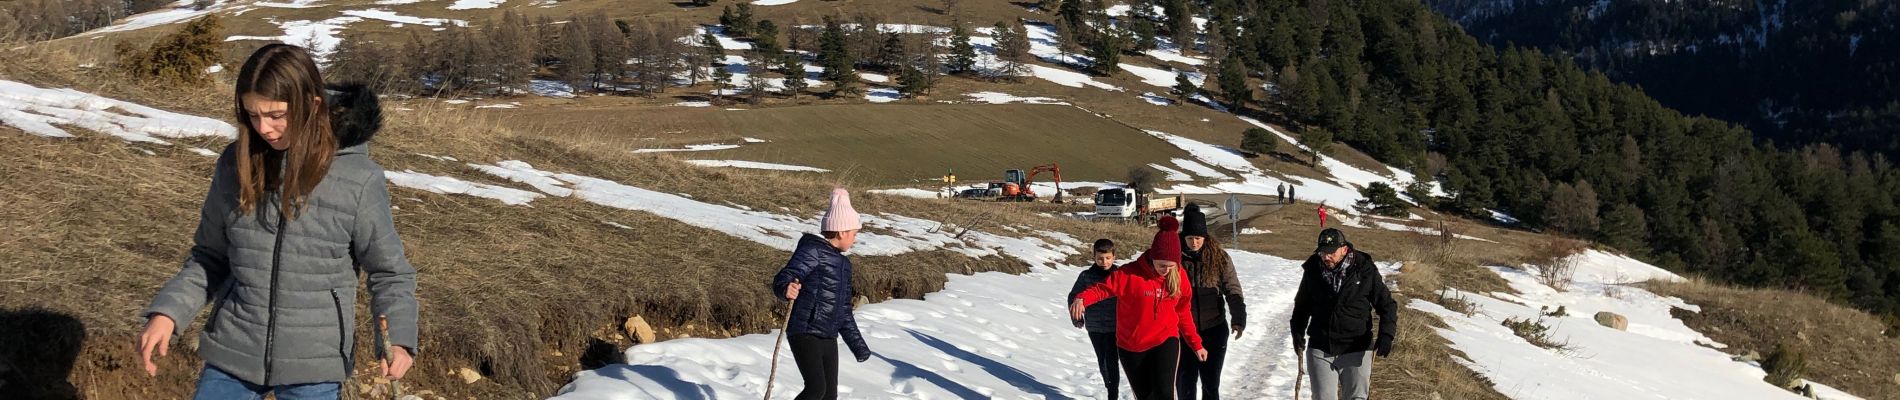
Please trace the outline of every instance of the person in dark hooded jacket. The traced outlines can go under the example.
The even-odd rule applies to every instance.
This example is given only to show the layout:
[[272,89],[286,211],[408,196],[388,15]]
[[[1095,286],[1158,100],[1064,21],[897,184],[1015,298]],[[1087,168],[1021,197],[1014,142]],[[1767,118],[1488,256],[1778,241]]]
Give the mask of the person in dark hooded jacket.
[[[1118,355],[1115,340],[1115,300],[1111,298],[1087,307],[1082,320],[1073,321],[1079,329],[1085,327],[1098,362],[1098,366],[1108,393],[1108,399],[1118,399],[1119,389]],[[1068,302],[1073,302],[1084,290],[1106,280],[1117,267],[1114,242],[1108,239],[1098,239],[1093,246],[1094,263],[1079,273],[1068,297]]]
[[1177,399],[1194,400],[1198,384],[1204,400],[1219,400],[1219,384],[1230,327],[1234,337],[1240,337],[1245,326],[1246,308],[1242,290],[1229,254],[1221,247],[1217,239],[1208,233],[1205,215],[1197,204],[1190,204],[1185,211],[1181,234],[1182,248],[1182,267],[1193,288],[1192,307],[1195,322],[1208,354],[1207,360],[1201,361],[1190,355],[1183,355],[1177,382]]
[[775,276],[772,285],[773,291],[793,303],[786,333],[794,359],[806,386],[795,399],[800,400],[832,400],[838,397],[838,361],[837,340],[841,335],[858,362],[868,361],[872,354],[862,336],[853,314],[852,263],[843,253],[850,250],[862,225],[858,214],[851,205],[848,191],[842,187],[833,191],[829,207],[822,220],[822,236],[807,234],[802,236],[789,261]]
[[[1314,400],[1365,400],[1368,395],[1372,353],[1384,358],[1391,353],[1397,327],[1397,307],[1370,255],[1359,250],[1338,230],[1329,228],[1321,232],[1315,252],[1302,266],[1303,276],[1296,294],[1290,327],[1296,354],[1303,353]],[[1373,331],[1373,314],[1376,310],[1379,328]]]
[[159,373],[152,356],[166,356],[174,336],[182,334],[205,306],[211,309],[196,350],[204,361],[193,397],[200,399],[262,398],[267,392],[282,400],[338,398],[342,382],[354,373],[353,353],[358,279],[366,273],[372,315],[388,321],[389,357],[381,363],[381,377],[398,380],[405,375],[418,348],[416,277],[393,223],[384,170],[368,157],[368,141],[382,125],[377,96],[362,85],[326,86],[309,52],[296,46],[274,44],[261,47],[248,58],[236,75],[238,138],[218,156],[187,260],[139,315],[148,321],[136,347],[147,374]]

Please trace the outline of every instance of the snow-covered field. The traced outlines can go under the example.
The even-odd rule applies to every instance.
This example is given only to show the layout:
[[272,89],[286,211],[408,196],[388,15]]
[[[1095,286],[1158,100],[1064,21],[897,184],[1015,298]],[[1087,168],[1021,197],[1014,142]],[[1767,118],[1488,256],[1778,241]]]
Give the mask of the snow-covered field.
[[[1672,308],[1700,311],[1677,298],[1660,296],[1629,284],[1649,280],[1681,280],[1680,276],[1626,257],[1591,250],[1573,257],[1578,261],[1573,283],[1564,292],[1539,283],[1532,266],[1525,270],[1501,267],[1489,268],[1521,294],[1452,292],[1475,305],[1469,316],[1423,300],[1413,300],[1408,306],[1440,317],[1449,327],[1436,331],[1467,357],[1456,360],[1492,381],[1499,392],[1516,399],[1798,399],[1802,397],[1763,382],[1764,373],[1758,365],[1734,361],[1716,348],[1726,348],[1669,315]],[[1506,318],[1539,319],[1552,330],[1551,338],[1573,347],[1563,352],[1534,346],[1501,324]],[[1601,310],[1626,316],[1628,331],[1601,326],[1592,319]],[[1568,316],[1546,316],[1561,305]]]
[[[891,300],[858,308],[857,319],[874,355],[867,363],[852,363],[849,354],[842,354],[840,398],[857,399],[1099,398],[1104,396],[1085,332],[1069,324],[1062,304],[1080,267],[1060,265],[1061,256],[1082,251],[1084,243],[1066,235],[1042,232],[1014,243],[988,243],[1008,255],[1029,254],[1019,258],[1033,266],[1027,274],[981,273],[969,276],[951,274],[944,290],[926,295],[924,300]],[[776,331],[727,339],[680,339],[633,347],[626,352],[628,363],[581,373],[554,398],[576,400],[676,398],[751,399],[764,392]],[[1223,384],[1229,398],[1261,398],[1290,393],[1294,377],[1292,350],[1285,345],[1286,318],[1298,276],[1297,261],[1238,251],[1234,256],[1254,317],[1249,331],[1230,344],[1228,368]],[[772,399],[789,399],[803,386],[786,351],[782,353]]]

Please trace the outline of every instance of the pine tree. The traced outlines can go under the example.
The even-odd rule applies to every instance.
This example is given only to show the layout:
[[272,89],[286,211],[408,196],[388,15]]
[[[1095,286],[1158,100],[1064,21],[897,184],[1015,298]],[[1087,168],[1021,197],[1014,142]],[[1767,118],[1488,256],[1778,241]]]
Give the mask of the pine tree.
[[[1080,67],[1081,66],[1071,57],[1082,49],[1080,38],[1074,27],[1066,24],[1056,24],[1057,42],[1057,47],[1059,51],[1058,64],[1067,64]],[[1066,0],[1069,1],[1082,1],[1080,0]]]
[[1270,132],[1262,128],[1255,127],[1244,130],[1240,149],[1262,155],[1270,155],[1277,151],[1279,140]]
[[745,37],[751,36],[756,31],[752,6],[749,2],[742,2],[736,5],[731,23],[726,26],[731,30],[733,35]]
[[855,61],[851,52],[851,45],[847,40],[845,30],[838,19],[828,15],[824,20],[824,29],[820,38],[819,62],[824,69],[822,77],[833,85],[832,96],[839,96],[856,92],[851,86],[857,78],[854,68]]
[[1018,30],[1016,26],[999,22],[995,24],[997,56],[1001,64],[997,73],[1006,79],[1015,80],[1020,76],[1028,74],[1028,53],[1030,45],[1024,33]]
[[959,21],[954,21],[951,36],[951,58],[948,65],[951,73],[970,73],[974,71],[977,58],[975,49],[971,42],[969,30]]
[[908,57],[903,38],[898,32],[883,33],[883,44],[873,58],[873,62],[879,70],[888,73],[896,73]]
[[1096,35],[1096,39],[1090,48],[1089,55],[1093,60],[1090,70],[1097,75],[1107,76],[1120,71],[1119,60],[1124,40],[1120,35],[1109,33],[1101,33]]
[[700,38],[704,53],[708,61],[714,65],[718,65],[723,64],[726,57],[726,50],[716,36],[710,31],[704,31]]
[[754,51],[762,56],[764,66],[769,69],[778,66],[783,57],[777,56],[784,51],[778,40],[779,30],[776,24],[770,20],[760,20],[752,36],[754,41],[752,45]]
[[924,73],[921,69],[907,65],[903,65],[897,78],[898,88],[903,97],[910,98],[925,94],[929,87],[929,82]]
[[785,76],[784,89],[792,99],[797,99],[799,93],[808,87],[806,80],[807,73],[802,57],[795,53],[785,54],[782,62],[784,66]]
[[1192,15],[1188,7],[1188,0],[1161,0],[1163,4],[1163,10],[1165,14],[1165,30],[1174,44],[1182,54],[1189,54],[1195,46],[1194,39],[1196,28],[1192,21]]
[[1311,158],[1313,165],[1318,166],[1321,158],[1332,153],[1333,134],[1326,129],[1312,126],[1308,126],[1301,130],[1299,138],[1301,145],[1307,148],[1307,152]]
[[1171,93],[1180,101],[1176,104],[1185,104],[1190,102],[1192,98],[1200,93],[1200,87],[1191,80],[1186,73],[1177,73],[1175,86],[1171,89]]
[[1133,37],[1134,49],[1138,52],[1155,49],[1158,47],[1157,26],[1155,22],[1146,18],[1139,18],[1134,21],[1130,33]]
[[723,98],[726,88],[730,86],[730,81],[733,76],[732,72],[725,66],[715,66],[711,75],[711,82],[713,85],[713,93],[716,98]]
[[747,67],[748,75],[745,81],[745,86],[748,92],[748,102],[755,105],[761,103],[766,92],[769,87],[768,71],[766,67],[767,63],[767,56],[759,54],[754,57],[748,59]]
[[1647,247],[1643,245],[1648,227],[1643,211],[1633,203],[1620,203],[1605,212],[1601,219],[1601,242],[1619,250],[1640,254],[1647,251]]
[[1595,235],[1599,228],[1599,205],[1596,193],[1587,181],[1581,181],[1576,184],[1560,183],[1553,189],[1549,204],[1546,210],[1548,214],[1544,219],[1551,228],[1567,233],[1588,237]]
[[1219,68],[1218,83],[1222,95],[1226,98],[1234,112],[1241,112],[1252,99],[1252,87],[1247,84],[1244,62],[1237,57],[1229,57],[1221,61]]

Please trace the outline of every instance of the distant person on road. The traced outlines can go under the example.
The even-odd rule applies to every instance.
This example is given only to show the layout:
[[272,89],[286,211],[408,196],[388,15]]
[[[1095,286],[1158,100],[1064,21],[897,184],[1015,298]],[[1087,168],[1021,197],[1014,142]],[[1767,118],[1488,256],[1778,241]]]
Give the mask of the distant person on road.
[[218,157],[188,258],[139,315],[147,320],[136,350],[148,376],[158,374],[154,356],[167,356],[174,336],[182,334],[206,304],[211,310],[196,349],[204,362],[195,389],[195,399],[257,399],[269,393],[282,400],[339,399],[342,382],[354,372],[355,306],[359,276],[367,273],[371,315],[388,320],[389,357],[380,363],[381,378],[403,379],[418,348],[416,277],[393,223],[384,170],[367,156],[368,142],[382,125],[378,96],[362,85],[325,86],[315,61],[304,48],[276,43],[256,50],[237,72],[234,99],[239,135]]
[[1279,183],[1276,187],[1277,202],[1284,204],[1287,198],[1287,188],[1285,183]]
[[1297,187],[1289,185],[1287,189],[1287,195],[1286,202],[1290,204],[1298,202],[1296,191]]
[[1194,358],[1205,361],[1208,355],[1196,330],[1189,304],[1192,291],[1180,268],[1181,251],[1178,233],[1179,223],[1173,216],[1164,216],[1159,221],[1159,229],[1150,248],[1135,260],[1117,269],[1104,281],[1084,290],[1070,305],[1071,319],[1083,318],[1087,306],[1112,298],[1116,299],[1116,340],[1120,359],[1136,399],[1173,399],[1177,371],[1183,347],[1193,350]]
[[[1099,369],[1108,393],[1107,399],[1118,399],[1120,378],[1118,368],[1115,333],[1116,300],[1111,298],[1088,306],[1082,318],[1072,321],[1077,328],[1085,328],[1098,361]],[[1106,280],[1116,268],[1115,243],[1105,238],[1096,240],[1093,246],[1093,263],[1080,272],[1068,296],[1068,302],[1073,303],[1084,290]]]
[[[1181,267],[1191,283],[1192,291],[1191,308],[1199,335],[1207,352],[1205,361],[1198,360],[1190,353],[1183,355],[1177,385],[1177,400],[1191,400],[1195,398],[1197,379],[1203,394],[1202,399],[1215,400],[1220,399],[1219,386],[1230,326],[1233,337],[1240,337],[1245,326],[1246,310],[1242,289],[1229,255],[1208,232],[1205,215],[1198,204],[1190,204],[1184,212],[1184,220],[1181,238],[1183,249]],[[1227,317],[1230,312],[1232,316],[1231,323]]]
[[[1397,309],[1370,255],[1360,251],[1337,229],[1326,229],[1321,232],[1315,252],[1303,265],[1303,277],[1297,290],[1290,328],[1297,357],[1303,351],[1314,400],[1367,400],[1373,351],[1382,358],[1391,353],[1397,327]],[[1379,323],[1375,338],[1372,315],[1376,310]]]
[[[832,400],[838,398],[838,337],[842,337],[858,362],[867,361],[872,355],[859,330],[852,310],[852,264],[844,253],[850,250],[862,225],[859,214],[852,208],[847,189],[835,188],[831,196],[829,207],[823,218],[820,235],[804,234],[788,262],[775,276],[772,285],[773,291],[793,303],[786,334],[796,364],[805,383],[805,388],[794,398],[798,400]],[[810,283],[810,291],[803,290],[806,282]]]

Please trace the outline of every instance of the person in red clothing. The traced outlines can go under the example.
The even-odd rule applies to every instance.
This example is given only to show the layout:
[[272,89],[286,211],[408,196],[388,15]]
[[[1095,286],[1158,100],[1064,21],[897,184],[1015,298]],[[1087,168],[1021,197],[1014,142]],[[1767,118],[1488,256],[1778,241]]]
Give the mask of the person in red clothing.
[[1111,298],[1116,298],[1116,342],[1120,360],[1136,399],[1172,399],[1176,389],[1176,374],[1184,345],[1193,350],[1196,358],[1204,362],[1208,356],[1194,323],[1190,305],[1192,290],[1180,270],[1181,246],[1178,234],[1179,222],[1171,216],[1161,218],[1159,224],[1160,230],[1153,239],[1152,246],[1135,260],[1119,268],[1104,281],[1084,290],[1070,305],[1072,319],[1081,319],[1088,305]]

